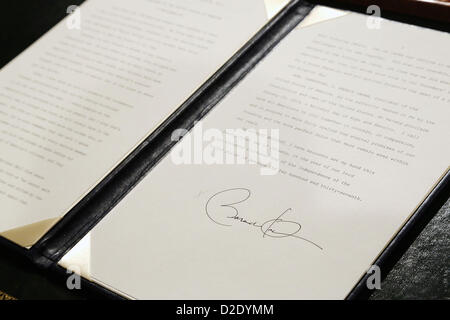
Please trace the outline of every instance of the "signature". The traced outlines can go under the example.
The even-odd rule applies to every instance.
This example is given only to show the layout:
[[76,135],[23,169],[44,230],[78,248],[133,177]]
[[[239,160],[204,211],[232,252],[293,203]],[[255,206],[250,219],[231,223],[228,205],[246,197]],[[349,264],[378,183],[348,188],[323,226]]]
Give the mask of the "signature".
[[322,251],[323,247],[314,242],[299,235],[302,228],[301,224],[295,221],[283,219],[287,214],[292,211],[292,207],[287,209],[275,218],[262,222],[251,220],[242,216],[236,206],[243,203],[249,199],[252,195],[250,190],[245,188],[234,188],[218,192],[209,198],[205,206],[205,210],[208,218],[217,224],[226,227],[231,227],[233,221],[245,224],[251,227],[258,228],[261,232],[263,237],[278,238],[295,238],[309,243]]

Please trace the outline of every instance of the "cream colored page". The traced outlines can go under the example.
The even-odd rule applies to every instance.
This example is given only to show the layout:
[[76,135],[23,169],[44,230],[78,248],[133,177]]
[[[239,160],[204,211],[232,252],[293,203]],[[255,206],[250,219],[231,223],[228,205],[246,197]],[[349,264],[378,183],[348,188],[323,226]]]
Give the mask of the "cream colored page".
[[201,141],[200,128],[205,132],[212,128],[221,130],[242,128],[279,129],[280,145],[280,169],[278,174],[262,176],[257,165],[175,165],[172,152],[107,216],[91,232],[91,279],[134,298],[165,299],[341,299],[345,297],[449,166],[450,154],[448,148],[450,109],[450,65],[447,60],[450,44],[447,34],[382,20],[381,29],[367,29],[365,15],[349,14],[343,17],[294,31],[263,61],[183,140]]
[[63,215],[163,120],[186,99],[260,28],[268,20],[262,0],[216,0],[212,1],[196,0],[181,1],[135,0],[131,1],[109,0],[90,0],[81,6],[80,29],[73,29],[74,22],[63,21],[0,72],[0,201],[2,208],[0,219],[0,231]]

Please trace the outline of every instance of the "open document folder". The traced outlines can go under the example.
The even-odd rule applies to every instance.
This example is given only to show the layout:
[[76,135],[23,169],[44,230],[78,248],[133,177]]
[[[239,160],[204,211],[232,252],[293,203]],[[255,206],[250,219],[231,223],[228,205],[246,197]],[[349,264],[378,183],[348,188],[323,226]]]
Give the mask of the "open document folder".
[[[180,140],[131,191],[59,262],[67,244],[81,239],[66,239],[60,231],[61,247],[45,248],[46,241],[40,243],[45,262],[59,264],[124,297],[158,299],[279,299],[346,298],[367,270],[448,174],[450,155],[448,148],[450,109],[450,66],[447,60],[450,45],[447,33],[350,12],[318,7],[306,15],[313,6],[295,0],[284,9],[278,22],[308,15],[297,28],[278,31],[280,43],[240,81],[212,110],[188,131],[179,135]],[[6,210],[0,218],[3,236],[25,247],[33,244],[163,122],[235,52],[252,52],[239,49],[265,24],[263,35],[271,36],[272,24],[266,25],[269,7],[263,1],[133,1],[131,6],[121,1],[88,0],[82,7],[84,28],[68,32],[64,21],[28,50],[1,71],[3,123],[11,129],[1,131],[10,138],[2,140],[3,195]],[[256,144],[230,139],[230,130],[254,133]],[[284,3],[272,3],[275,11]],[[83,235],[87,228],[76,226]]]
[[18,57],[1,70],[0,83],[2,131],[0,137],[0,199],[2,207],[0,218],[0,234],[23,246],[31,246],[92,189],[143,140],[199,87],[288,1],[277,0],[215,1],[207,4],[203,1],[152,1],[88,0],[79,8],[80,28],[72,28],[71,17],[65,19]]
[[[449,140],[450,67],[446,57],[450,46],[447,34],[385,20],[381,21],[382,29],[375,31],[367,27],[367,16],[342,12],[320,23],[308,23],[292,32],[222,101],[200,122],[181,141],[60,263],[65,267],[81,266],[81,273],[90,280],[126,297],[144,299],[344,299],[394,236],[448,171],[450,161]],[[272,167],[278,174],[263,173],[267,166],[221,164],[215,155],[222,157],[228,149],[210,137],[231,128],[279,128],[279,167]],[[195,163],[195,143],[203,138],[209,141],[213,160],[206,164]],[[422,45],[423,41],[435,43],[433,51]]]

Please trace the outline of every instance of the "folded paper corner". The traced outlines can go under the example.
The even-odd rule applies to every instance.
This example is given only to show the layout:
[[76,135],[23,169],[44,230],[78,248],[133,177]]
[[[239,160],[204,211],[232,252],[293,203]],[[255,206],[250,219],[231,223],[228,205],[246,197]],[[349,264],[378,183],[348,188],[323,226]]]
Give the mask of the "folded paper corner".
[[265,5],[267,14],[269,20],[275,16],[288,2],[289,4],[289,0],[264,0]]
[[0,237],[1,236],[23,247],[31,247],[47,232],[60,220],[60,216],[56,218],[53,218],[44,220],[34,223],[12,229],[0,233]]

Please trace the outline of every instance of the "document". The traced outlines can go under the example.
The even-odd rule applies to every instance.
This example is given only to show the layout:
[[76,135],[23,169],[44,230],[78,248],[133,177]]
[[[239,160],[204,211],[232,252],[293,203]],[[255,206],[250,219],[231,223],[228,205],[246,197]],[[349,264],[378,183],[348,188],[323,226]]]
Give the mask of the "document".
[[267,12],[263,0],[184,0],[134,0],[130,1],[110,0],[88,0],[70,16],[61,22],[27,50],[0,71],[0,201],[2,208],[0,219],[0,232],[63,216],[216,71],[267,22]]
[[174,131],[174,138],[182,137],[177,145],[91,232],[90,279],[128,297],[145,299],[344,299],[449,168],[450,71],[448,34],[382,19],[378,29],[367,23],[367,16],[350,13],[343,16],[294,30],[222,101],[188,133]]

